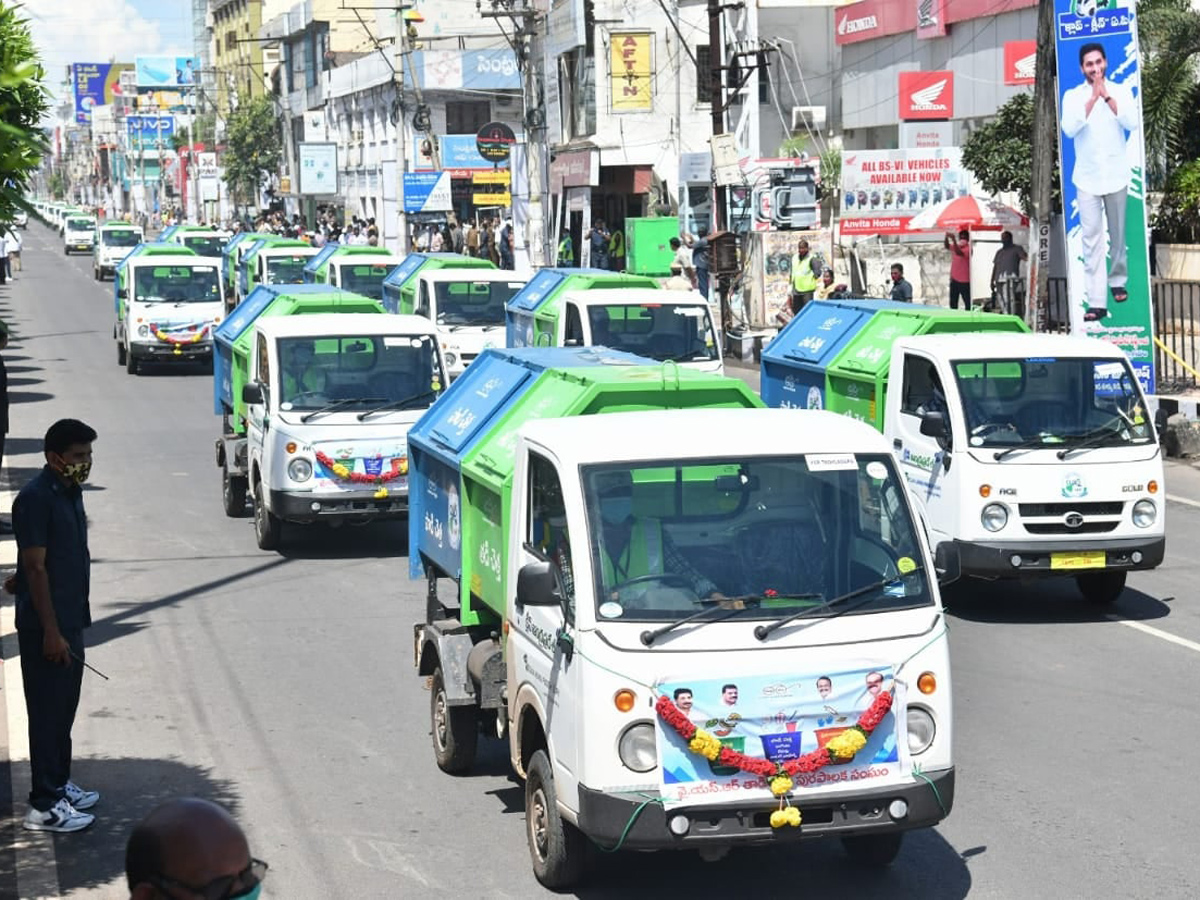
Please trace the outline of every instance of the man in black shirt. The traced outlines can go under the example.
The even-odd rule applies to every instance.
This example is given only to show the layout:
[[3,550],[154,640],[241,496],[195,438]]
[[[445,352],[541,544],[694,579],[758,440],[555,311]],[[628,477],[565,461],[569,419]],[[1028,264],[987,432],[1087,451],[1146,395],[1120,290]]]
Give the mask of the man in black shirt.
[[81,486],[90,473],[95,430],[78,420],[66,419],[55,422],[45,434],[44,453],[47,463],[43,470],[22,488],[13,504],[13,525],[19,552],[16,573],[5,586],[16,594],[16,621],[28,718],[31,773],[30,807],[22,823],[27,830],[63,833],[78,831],[91,825],[95,817],[85,812],[99,801],[98,793],[84,790],[71,782],[71,732],[80,695],[84,655],[83,630],[91,624],[89,599],[90,558]]

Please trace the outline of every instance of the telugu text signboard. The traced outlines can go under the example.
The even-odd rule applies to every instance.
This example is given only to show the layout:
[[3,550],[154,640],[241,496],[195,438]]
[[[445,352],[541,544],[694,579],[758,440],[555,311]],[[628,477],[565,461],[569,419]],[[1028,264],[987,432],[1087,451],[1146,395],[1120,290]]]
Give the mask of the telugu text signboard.
[[96,106],[111,104],[120,94],[120,73],[132,67],[128,63],[73,63],[71,67],[71,79],[75,108],[75,121],[79,124],[88,124],[91,120],[91,111]]

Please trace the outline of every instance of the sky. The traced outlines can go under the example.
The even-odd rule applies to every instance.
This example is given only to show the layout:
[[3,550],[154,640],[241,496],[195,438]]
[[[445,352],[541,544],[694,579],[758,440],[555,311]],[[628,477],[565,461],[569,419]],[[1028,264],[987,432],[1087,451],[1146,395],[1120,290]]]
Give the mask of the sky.
[[73,62],[133,62],[136,55],[166,54],[192,56],[191,0],[19,0],[48,73],[48,83],[57,101],[70,93],[66,67]]

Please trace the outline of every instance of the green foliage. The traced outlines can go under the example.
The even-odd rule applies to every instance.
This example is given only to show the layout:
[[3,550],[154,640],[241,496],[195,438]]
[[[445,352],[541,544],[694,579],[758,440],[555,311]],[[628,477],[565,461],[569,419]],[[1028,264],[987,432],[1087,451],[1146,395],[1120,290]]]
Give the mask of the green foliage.
[[797,158],[807,151],[809,144],[809,139],[807,135],[795,134],[784,140],[780,146],[778,152],[779,158]]
[[[963,144],[963,163],[986,191],[993,194],[1011,191],[1019,194],[1022,211],[1031,214],[1032,168],[1032,139],[1034,124],[1034,100],[1032,94],[1017,94],[998,110],[994,119],[972,132]],[[1061,209],[1061,193],[1057,158],[1053,175],[1054,194],[1053,202],[1055,209]]]
[[[205,113],[195,117],[194,126],[196,137],[196,142],[204,144],[210,150],[215,147],[215,135],[216,117],[215,113]],[[177,129],[170,137],[172,148],[176,151],[192,144],[191,131],[187,126]]]
[[1200,57],[1200,13],[1191,6],[1190,0],[1143,0],[1138,5],[1139,34],[1143,117],[1149,183],[1152,187],[1167,184],[1175,167],[1195,157],[1196,131],[1195,125],[1197,74]]
[[1173,172],[1153,220],[1153,226],[1157,239],[1163,243],[1180,243],[1193,244],[1200,243],[1200,160],[1193,159],[1178,166]]
[[46,151],[45,137],[38,124],[48,108],[49,96],[44,81],[44,74],[26,20],[18,15],[17,7],[6,5],[0,0],[0,221],[9,221],[18,209],[30,210],[24,196],[30,177],[37,170]]
[[278,172],[282,159],[282,139],[279,121],[271,98],[263,96],[254,98],[240,98],[236,110],[228,117],[225,138],[225,148],[222,160],[226,182],[236,200],[243,203],[257,198],[259,188],[266,178]]

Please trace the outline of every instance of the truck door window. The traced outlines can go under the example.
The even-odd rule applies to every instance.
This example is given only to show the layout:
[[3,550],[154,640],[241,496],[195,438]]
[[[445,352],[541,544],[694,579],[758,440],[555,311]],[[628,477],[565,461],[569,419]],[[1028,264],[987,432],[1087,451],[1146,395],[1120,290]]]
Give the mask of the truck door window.
[[566,309],[565,342],[569,345],[582,346],[585,342],[581,317],[578,307],[573,303],[567,303]]
[[413,313],[427,318],[431,318],[429,291],[427,283],[422,281],[418,284],[417,293],[417,302]]
[[529,461],[530,498],[526,534],[526,546],[544,559],[555,563],[561,574],[568,621],[574,621],[574,607],[575,599],[573,569],[564,500],[559,476],[552,462],[535,453],[531,453]]
[[[934,364],[925,358],[909,354],[905,356],[901,400],[901,413],[918,416],[924,411],[945,411],[945,400]],[[935,395],[940,395],[940,407],[935,403],[931,408]]]
[[257,373],[257,380],[265,386],[270,385],[270,372],[268,346],[265,336],[261,334],[257,336],[257,354],[258,358]]

